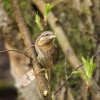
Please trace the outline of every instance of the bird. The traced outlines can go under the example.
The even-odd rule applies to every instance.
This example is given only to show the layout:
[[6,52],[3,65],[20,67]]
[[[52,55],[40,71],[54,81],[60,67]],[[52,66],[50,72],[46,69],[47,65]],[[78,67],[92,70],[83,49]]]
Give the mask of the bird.
[[[50,70],[53,68],[56,61],[57,52],[57,48],[55,44],[53,43],[53,39],[57,38],[56,37],[53,32],[49,31],[44,31],[36,40],[35,45],[35,49],[37,53],[37,58],[38,62],[42,65],[43,68],[41,70],[40,69],[38,74],[43,71],[47,69],[48,71],[48,75],[46,77],[47,80],[50,81]],[[31,70],[26,73],[26,74],[21,77],[20,82],[21,82],[23,86],[27,86],[30,82],[31,84],[31,81],[35,78],[33,73],[33,69],[31,69]]]
[[35,44],[35,48],[37,53],[37,59],[39,63],[44,67],[42,68],[51,69],[53,68],[56,61],[57,52],[57,48],[55,44],[54,45],[53,41],[56,37],[53,32],[49,31],[44,31],[36,40]]

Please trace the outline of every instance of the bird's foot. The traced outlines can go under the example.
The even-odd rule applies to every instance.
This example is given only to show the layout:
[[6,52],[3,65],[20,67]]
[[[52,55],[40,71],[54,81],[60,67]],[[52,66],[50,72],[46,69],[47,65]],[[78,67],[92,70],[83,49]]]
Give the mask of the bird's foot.
[[46,69],[47,68],[44,68],[40,69],[38,73],[44,72]]
[[45,77],[48,81],[49,79],[47,72],[47,69],[45,68],[43,68],[39,70],[38,74],[42,72],[43,72],[45,73]]

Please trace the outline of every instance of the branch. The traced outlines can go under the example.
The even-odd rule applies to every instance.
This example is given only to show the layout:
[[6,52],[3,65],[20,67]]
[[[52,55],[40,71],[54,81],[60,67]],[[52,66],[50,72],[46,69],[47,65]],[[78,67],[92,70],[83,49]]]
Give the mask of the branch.
[[99,41],[100,41],[100,38],[99,38],[93,34],[86,30],[85,31],[85,32],[92,36]]
[[[54,92],[54,95],[60,91],[61,89],[65,84],[73,75],[73,73],[71,73],[66,79],[62,85]],[[75,68],[74,71],[75,71],[84,65],[82,63],[81,65]],[[100,52],[99,50],[93,57],[93,58],[97,58],[96,57]]]
[[3,50],[1,51],[0,52],[0,53],[12,51],[22,54],[27,57],[31,60],[32,60],[34,59],[24,53],[16,50]]
[[[24,41],[24,43],[27,49],[28,53],[31,58],[33,58],[32,65],[33,63],[34,74],[36,78],[38,85],[40,91],[43,99],[46,100],[52,100],[51,93],[48,87],[47,81],[45,77],[44,72],[42,72],[38,74],[39,71],[42,67],[38,62],[36,58],[37,58],[36,52],[34,47],[30,47],[32,44],[33,46],[33,44],[30,33],[27,26],[25,19],[20,6],[19,1],[20,0],[10,0],[11,2],[12,7],[16,18],[17,23],[23,39]],[[47,94],[48,95],[44,96],[44,92],[47,91]]]

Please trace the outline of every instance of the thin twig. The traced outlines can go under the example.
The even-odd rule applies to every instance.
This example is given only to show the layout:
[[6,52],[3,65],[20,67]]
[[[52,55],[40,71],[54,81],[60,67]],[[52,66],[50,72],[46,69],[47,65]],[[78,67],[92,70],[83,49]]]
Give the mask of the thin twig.
[[88,100],[89,96],[89,87],[90,86],[86,85],[86,91],[87,89],[86,94],[86,100]]
[[[72,76],[73,74],[72,72],[66,79],[62,85],[54,92],[54,96],[57,92],[58,94],[58,92],[64,85]],[[83,65],[81,64],[80,66],[75,68],[74,71],[75,71]]]
[[99,41],[100,41],[100,38],[99,38],[88,31],[86,29],[85,32],[92,36]]
[[22,54],[27,57],[31,59],[32,60],[34,59],[24,53],[16,50],[3,50],[1,51],[0,52],[1,53],[12,51]]
[[90,99],[89,98],[89,93],[90,87],[87,83],[86,86],[86,100]]
[[[61,89],[68,80],[73,76],[73,71],[66,79],[62,85],[54,92],[54,96],[57,92],[58,94],[59,89],[60,91]],[[81,67],[82,66],[84,65],[82,63],[81,65],[75,68],[74,71],[75,71]],[[100,52],[100,51],[99,51],[92,57],[95,58]]]

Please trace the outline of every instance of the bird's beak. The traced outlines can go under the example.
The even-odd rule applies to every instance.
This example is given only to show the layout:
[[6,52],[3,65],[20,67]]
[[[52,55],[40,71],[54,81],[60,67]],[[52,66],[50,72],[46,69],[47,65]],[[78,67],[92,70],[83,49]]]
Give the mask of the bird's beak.
[[53,39],[57,37],[55,35],[51,35],[49,38],[49,39]]

